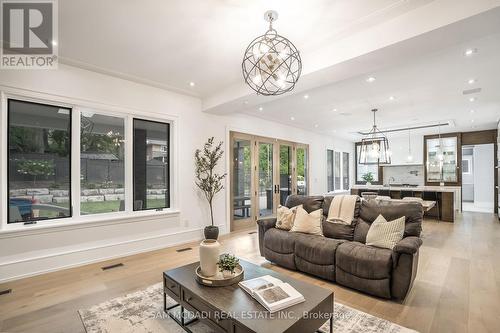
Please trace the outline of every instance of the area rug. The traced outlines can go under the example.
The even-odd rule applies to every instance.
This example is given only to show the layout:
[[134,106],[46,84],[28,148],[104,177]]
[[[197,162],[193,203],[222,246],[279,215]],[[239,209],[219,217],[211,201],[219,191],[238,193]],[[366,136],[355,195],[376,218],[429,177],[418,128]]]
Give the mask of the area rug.
[[[162,284],[158,283],[142,290],[95,305],[88,309],[78,311],[87,333],[142,333],[185,332],[172,318],[163,313],[163,303]],[[415,333],[416,331],[403,327],[391,322],[354,309],[336,302],[333,327],[335,333],[355,333],[359,332],[374,333]],[[207,333],[213,330],[199,322],[189,325],[190,330],[196,333]],[[327,333],[329,329],[328,321],[320,330]],[[168,297],[167,306],[176,304],[174,300]],[[176,307],[172,310],[174,315],[179,315]]]

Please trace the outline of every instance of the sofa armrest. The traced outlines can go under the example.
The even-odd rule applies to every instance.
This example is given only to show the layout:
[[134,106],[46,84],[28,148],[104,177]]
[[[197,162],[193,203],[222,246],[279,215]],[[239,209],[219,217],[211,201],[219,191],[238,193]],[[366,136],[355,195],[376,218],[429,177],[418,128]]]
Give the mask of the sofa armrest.
[[257,222],[259,226],[260,229],[261,227],[266,231],[271,228],[274,228],[277,220],[276,217],[268,217],[270,218],[266,218],[258,219]]
[[422,241],[421,238],[414,236],[410,236],[404,238],[396,244],[394,248],[393,247],[393,251],[400,254],[402,253],[409,254],[411,255],[416,253],[421,245],[422,245]]
[[274,218],[265,218],[257,220],[258,227],[259,247],[260,253],[263,257],[264,255],[264,235],[266,232],[268,230],[275,227],[277,218],[276,220],[275,216]]

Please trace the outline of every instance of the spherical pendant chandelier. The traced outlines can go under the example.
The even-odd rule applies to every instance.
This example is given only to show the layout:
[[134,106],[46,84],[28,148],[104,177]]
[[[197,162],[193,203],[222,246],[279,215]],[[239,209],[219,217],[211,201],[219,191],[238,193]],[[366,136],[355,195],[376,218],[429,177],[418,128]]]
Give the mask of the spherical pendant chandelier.
[[265,20],[269,23],[269,29],[265,34],[254,39],[247,48],[244,55],[242,66],[243,76],[246,82],[257,94],[269,96],[276,95],[280,95],[293,89],[301,74],[302,65],[299,52],[295,46],[286,38],[277,34],[276,30],[272,27],[273,22],[277,20],[278,16],[277,11],[267,11],[264,15]]

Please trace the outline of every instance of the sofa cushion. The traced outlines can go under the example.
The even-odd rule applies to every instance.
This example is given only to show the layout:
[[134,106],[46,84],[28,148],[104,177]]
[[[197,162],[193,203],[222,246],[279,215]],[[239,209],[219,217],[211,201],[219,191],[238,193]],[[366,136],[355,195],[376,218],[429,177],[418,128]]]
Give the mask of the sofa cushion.
[[[325,219],[328,215],[329,211],[332,201],[335,196],[336,195],[329,195],[324,197],[323,204],[323,213],[325,217]],[[361,199],[362,198],[358,197],[355,207],[353,222],[359,217],[359,215],[361,204]]]
[[[350,225],[346,225],[338,223],[334,223],[323,221],[322,227],[324,236],[330,238],[338,239],[342,239],[352,241],[354,238],[354,232],[359,216],[359,212],[361,204],[360,197],[356,202],[353,221]],[[323,213],[325,218],[327,217],[329,210],[330,206],[334,196],[325,196],[323,204]]]
[[403,216],[399,218],[392,221],[388,221],[380,214],[375,221],[371,225],[366,237],[366,245],[374,246],[381,248],[386,248],[392,250],[397,243],[402,240],[404,232],[405,222],[405,217]]
[[309,213],[310,213],[319,209],[323,207],[323,196],[311,196],[295,195],[291,195],[287,197],[285,204],[286,207],[291,208],[296,206],[303,205],[303,208]]
[[311,263],[322,265],[335,264],[335,252],[337,248],[344,240],[339,240],[327,238],[321,236],[313,235],[299,234],[295,242],[295,255]]
[[295,247],[295,243],[298,234],[283,230],[272,228],[267,231],[264,236],[264,246],[269,249],[277,253],[286,254],[294,253]]
[[376,280],[377,279],[384,279],[390,277],[392,268],[392,251],[388,249],[378,248],[373,247],[357,242],[344,242],[337,247],[336,254],[336,267],[341,269],[343,271],[360,278]]
[[323,236],[321,226],[323,216],[322,215],[322,210],[321,208],[317,210],[310,213],[303,209],[301,204],[297,209],[294,222],[290,232],[298,232],[303,233]]
[[422,228],[421,226],[423,217],[422,205],[417,202],[399,202],[380,200],[361,200],[360,212],[358,221],[355,227],[354,234],[354,240],[358,242],[365,243],[366,241],[366,235],[372,222],[381,214],[388,221],[394,220],[405,215],[405,228],[404,237],[411,236],[420,236]]
[[289,231],[292,227],[294,222],[296,213],[299,206],[288,208],[289,207],[279,205],[277,209],[277,217],[276,228]]

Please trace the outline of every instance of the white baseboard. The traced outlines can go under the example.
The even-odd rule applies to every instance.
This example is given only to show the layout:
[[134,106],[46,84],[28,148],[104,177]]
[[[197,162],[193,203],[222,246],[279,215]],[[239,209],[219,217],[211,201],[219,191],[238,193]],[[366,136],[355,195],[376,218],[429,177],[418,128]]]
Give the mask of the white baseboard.
[[64,252],[54,253],[47,255],[27,258],[20,260],[0,263],[0,283],[2,283],[56,271],[89,264],[98,262],[127,256],[174,246],[202,239],[203,228],[180,231],[146,238],[136,239],[102,245]]

